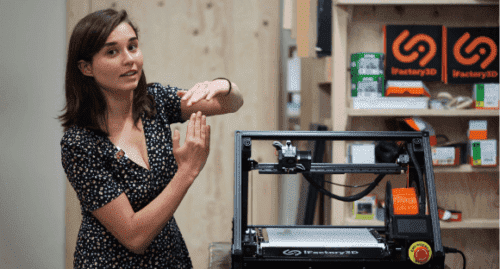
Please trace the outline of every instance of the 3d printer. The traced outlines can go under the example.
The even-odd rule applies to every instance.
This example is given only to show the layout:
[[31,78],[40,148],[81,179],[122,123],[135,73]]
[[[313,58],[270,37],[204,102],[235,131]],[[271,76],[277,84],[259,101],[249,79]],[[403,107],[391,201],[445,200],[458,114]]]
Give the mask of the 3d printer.
[[[235,183],[233,233],[231,250],[232,268],[306,268],[444,268],[445,253],[442,246],[429,138],[429,132],[360,132],[296,131],[235,131]],[[408,171],[409,181],[407,188],[393,190],[389,181],[386,186],[385,226],[326,226],[322,225],[268,226],[247,225],[248,177],[251,170],[258,170],[260,174],[275,174],[302,173],[309,183],[319,191],[333,198],[348,202],[362,198],[373,190],[380,182],[386,174],[398,174]],[[291,142],[301,140],[398,141],[399,146],[392,162],[371,164],[348,164],[312,163],[311,151],[298,151]],[[311,178],[314,174],[342,174],[344,173],[369,173],[378,175],[376,179],[363,191],[354,196],[342,197],[332,194]],[[251,149],[253,140],[275,140],[273,144],[278,153],[278,163],[259,163],[251,159]]]

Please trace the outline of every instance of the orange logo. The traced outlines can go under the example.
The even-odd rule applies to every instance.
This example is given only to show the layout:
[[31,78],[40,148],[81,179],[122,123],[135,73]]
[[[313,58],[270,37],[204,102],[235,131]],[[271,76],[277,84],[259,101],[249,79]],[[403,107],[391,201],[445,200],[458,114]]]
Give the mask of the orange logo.
[[[417,34],[410,39],[403,47],[406,52],[410,51],[417,43],[422,41],[426,42],[429,46],[429,51],[419,62],[419,66],[423,67],[429,63],[433,59],[437,52],[437,46],[434,40],[429,36],[425,34]],[[403,55],[400,50],[401,44],[407,39],[410,34],[408,30],[404,30],[395,40],[393,43],[392,50],[394,55],[396,59],[404,63],[409,63],[413,62],[419,58],[419,53],[415,51],[408,55]],[[421,54],[425,52],[425,47],[422,45],[418,46],[418,50]]]
[[[465,53],[469,54],[478,46],[481,44],[487,44],[490,48],[490,53],[487,57],[480,65],[481,68],[484,69],[491,64],[497,55],[497,46],[495,42],[490,38],[483,36],[475,38],[465,49]],[[477,54],[475,54],[469,58],[466,58],[461,55],[460,51],[462,47],[465,43],[470,37],[470,33],[465,33],[462,37],[461,36],[455,44],[453,49],[453,53],[456,59],[460,64],[465,65],[472,65],[476,63],[480,60],[480,56]],[[479,48],[479,54],[484,55],[486,54],[486,48]]]

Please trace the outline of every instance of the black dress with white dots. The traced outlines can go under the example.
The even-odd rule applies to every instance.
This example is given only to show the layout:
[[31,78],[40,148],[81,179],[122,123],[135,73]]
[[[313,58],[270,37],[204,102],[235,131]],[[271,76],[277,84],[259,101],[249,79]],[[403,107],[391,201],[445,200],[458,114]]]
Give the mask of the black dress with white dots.
[[71,127],[65,132],[61,141],[62,165],[70,182],[80,201],[83,218],[79,232],[74,257],[74,268],[193,268],[185,242],[173,217],[154,239],[143,255],[135,254],[123,246],[91,213],[116,198],[122,193],[126,194],[134,211],[139,211],[158,196],[174,176],[177,170],[177,164],[173,155],[170,124],[178,122],[183,122],[181,118],[180,99],[176,94],[178,88],[168,86],[164,88],[161,84],[155,83],[148,86],[148,93],[155,98],[157,114],[149,119],[143,112],[142,119],[148,152],[150,171],[130,160],[126,154],[112,143],[105,135],[75,126]]

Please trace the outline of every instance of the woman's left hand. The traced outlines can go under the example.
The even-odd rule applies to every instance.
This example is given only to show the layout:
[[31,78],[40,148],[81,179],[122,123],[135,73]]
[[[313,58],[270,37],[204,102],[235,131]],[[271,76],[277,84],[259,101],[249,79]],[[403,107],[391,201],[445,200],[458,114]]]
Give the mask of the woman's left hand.
[[208,101],[213,97],[220,94],[226,94],[229,89],[229,82],[225,80],[216,80],[214,81],[207,81],[198,83],[188,91],[180,90],[177,93],[178,96],[182,97],[182,100],[188,100],[187,106],[188,107],[201,100],[204,99]]

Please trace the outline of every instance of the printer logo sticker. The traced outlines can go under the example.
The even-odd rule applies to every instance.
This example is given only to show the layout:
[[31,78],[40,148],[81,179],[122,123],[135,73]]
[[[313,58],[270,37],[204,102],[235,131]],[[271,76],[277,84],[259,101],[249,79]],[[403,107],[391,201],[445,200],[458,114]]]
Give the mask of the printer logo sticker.
[[290,250],[288,249],[284,251],[283,252],[284,255],[293,256],[291,255],[298,256],[302,254],[303,253],[299,250]]
[[283,250],[283,254],[289,256],[298,256],[303,254],[306,255],[314,255],[329,256],[333,255],[334,256],[346,256],[357,255],[360,253],[357,251],[316,251],[304,250],[303,252],[299,250],[292,250],[288,249],[284,251]]
[[[486,59],[480,64],[481,69],[486,69],[496,58],[498,49],[496,44],[490,37],[481,36],[476,38],[467,46],[466,46],[464,51],[468,54],[470,54],[478,47],[483,44],[489,46],[490,51],[488,56],[484,58]],[[460,64],[465,65],[472,65],[476,63],[480,60],[481,56],[475,54],[469,58],[464,57],[461,53],[462,48],[464,44],[468,41],[471,35],[467,32],[461,36],[455,44],[453,50],[454,55],[456,59]],[[484,55],[488,52],[485,48],[481,47],[479,50],[479,54]]]
[[[408,52],[412,50],[418,43],[422,42],[427,43],[429,49],[425,56],[418,62],[421,67],[425,66],[433,59],[437,52],[437,47],[436,43],[433,38],[428,35],[424,34],[417,34],[410,39],[404,46],[404,50]],[[400,47],[405,40],[410,36],[410,32],[408,30],[404,30],[394,41],[392,47],[393,53],[396,59],[404,63],[409,63],[413,62],[418,59],[420,54],[414,50],[410,55],[403,55],[400,50]],[[419,53],[424,53],[426,50],[425,46],[419,44],[418,49]]]
[[441,81],[443,68],[442,63],[443,54],[442,49],[443,37],[443,26],[437,25],[386,25],[384,28],[384,51],[386,54],[385,80],[404,80],[435,81]]

